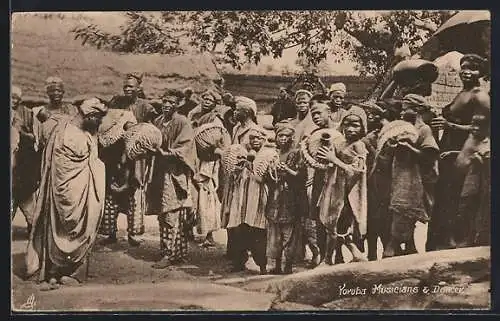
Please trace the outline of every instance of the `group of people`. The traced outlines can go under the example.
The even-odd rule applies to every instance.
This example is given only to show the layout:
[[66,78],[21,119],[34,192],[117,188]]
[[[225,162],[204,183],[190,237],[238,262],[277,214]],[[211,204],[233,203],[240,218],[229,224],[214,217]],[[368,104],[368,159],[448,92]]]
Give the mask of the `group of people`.
[[[233,271],[243,271],[250,254],[262,273],[290,274],[294,265],[305,260],[306,246],[313,255],[307,264],[313,268],[322,262],[333,264],[344,262],[342,246],[350,250],[354,261],[377,260],[377,238],[383,242],[383,257],[417,253],[413,234],[417,222],[429,223],[427,250],[489,244],[490,189],[489,94],[478,85],[484,71],[484,59],[475,55],[465,55],[461,60],[462,92],[438,115],[433,115],[425,94],[417,70],[412,85],[400,85],[401,100],[346,104],[347,88],[343,83],[332,84],[327,93],[315,93],[307,84],[294,92],[280,87],[281,99],[272,109],[272,125],[257,124],[257,103],[248,97],[232,95],[219,86],[203,91],[200,103],[192,99],[192,90],[166,89],[158,109],[139,96],[143,77],[130,73],[124,81],[123,94],[107,102],[94,98],[71,104],[63,103],[64,86],[61,78],[49,77],[46,86],[49,105],[30,109],[21,104],[21,89],[12,88],[13,213],[19,208],[25,215],[30,235],[26,257],[27,273],[54,287],[75,280],[76,273],[99,233],[107,235],[104,244],[117,242],[117,217],[120,212],[127,215],[129,246],[141,246],[138,236],[144,233],[143,215],[157,215],[159,224],[161,257],[153,267],[163,268],[186,260],[193,226],[204,238],[202,247],[215,247],[213,233],[221,228],[227,230],[227,255]],[[124,138],[140,124],[150,124],[162,135],[159,143],[150,145],[140,157],[130,158]],[[213,142],[203,149],[199,142],[202,133],[217,133]],[[367,240],[367,259],[363,254]],[[269,258],[274,264],[268,271]]]

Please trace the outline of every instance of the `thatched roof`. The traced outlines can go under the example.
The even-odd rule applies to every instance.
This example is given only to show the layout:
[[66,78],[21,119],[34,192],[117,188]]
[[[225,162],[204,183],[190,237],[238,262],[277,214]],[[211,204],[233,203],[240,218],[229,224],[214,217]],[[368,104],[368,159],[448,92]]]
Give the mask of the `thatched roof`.
[[79,20],[68,16],[63,18],[55,17],[47,19],[27,13],[14,13],[12,21],[12,39],[11,64],[12,83],[22,87],[25,100],[45,100],[44,80],[49,76],[59,76],[65,81],[66,98],[82,95],[97,95],[107,99],[113,95],[121,93],[124,74],[131,72],[144,72],[143,87],[147,98],[157,98],[166,87],[183,88],[190,85],[197,93],[205,89],[218,74],[215,66],[208,55],[185,55],[181,56],[120,54],[102,51],[86,46],[82,46],[80,40],[75,40],[70,30],[79,24]]

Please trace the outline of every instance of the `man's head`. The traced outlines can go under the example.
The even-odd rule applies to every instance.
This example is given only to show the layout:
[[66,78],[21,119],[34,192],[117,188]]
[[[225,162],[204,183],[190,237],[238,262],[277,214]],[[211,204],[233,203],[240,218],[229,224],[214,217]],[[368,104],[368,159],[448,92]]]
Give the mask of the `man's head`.
[[474,54],[467,54],[462,57],[460,61],[461,70],[460,71],[460,78],[464,84],[471,83],[477,83],[481,77],[483,77],[485,73],[486,60],[478,55]]
[[62,79],[58,77],[49,77],[46,81],[46,91],[48,96],[51,103],[57,105],[61,103],[64,95],[64,85]]
[[289,95],[288,90],[284,87],[280,87],[279,89],[278,98],[281,99],[285,99],[289,97]]
[[164,93],[161,99],[162,99],[162,111],[164,116],[168,118],[170,118],[177,110],[179,108],[184,97],[184,95],[182,91],[175,89],[167,89]]
[[211,90],[207,90],[201,94],[202,103],[201,106],[202,110],[206,112],[212,111],[216,106],[218,100],[219,102],[220,98],[220,97],[215,91]]
[[192,88],[188,87],[183,90],[184,96],[185,99],[188,100],[192,98],[193,92],[194,92]]
[[430,110],[430,107],[426,99],[422,96],[415,94],[408,94],[403,98],[401,106],[402,107],[401,112],[401,118],[406,121],[411,122],[409,123],[415,124],[418,116],[422,116],[426,112]]
[[236,108],[235,109],[234,116],[237,121],[243,122],[251,118],[256,115],[257,111],[257,107],[255,101],[249,98],[241,96],[236,96],[235,99]]
[[381,120],[383,116],[384,112],[384,109],[380,106],[374,102],[368,101],[360,104],[360,106],[364,108],[367,118],[367,131],[372,131],[380,128],[381,126]]
[[13,109],[16,109],[18,107],[22,100],[22,92],[21,88],[16,86],[12,86],[11,89],[11,105]]
[[252,150],[259,151],[262,147],[266,139],[266,134],[264,129],[258,126],[255,126],[250,129],[248,133],[249,137],[249,146]]
[[97,98],[92,98],[87,100],[86,100],[79,106],[79,110],[82,116],[83,120],[82,125],[82,129],[91,133],[92,134],[96,133],[102,121],[108,110],[106,106]]
[[324,103],[316,102],[312,104],[311,109],[311,116],[313,121],[315,125],[321,128],[328,128],[330,120],[330,106]]
[[227,92],[223,94],[222,100],[224,105],[227,106],[234,108],[235,106],[235,101],[234,97],[231,93]]
[[345,95],[346,97],[347,92],[345,84],[341,83],[336,83],[331,85],[329,92],[329,97],[331,101],[332,106],[337,109],[343,107],[344,105]]
[[124,81],[123,90],[124,96],[131,98],[133,98],[137,97],[139,89],[140,83],[138,79],[130,75],[128,75]]
[[293,141],[293,137],[295,133],[295,129],[293,125],[288,121],[282,121],[275,124],[276,144],[278,148],[290,147]]
[[298,90],[295,94],[295,104],[297,112],[301,114],[307,114],[309,111],[309,106],[311,99],[313,95],[310,91],[301,89],[302,90]]
[[471,132],[474,137],[478,139],[483,139],[490,136],[490,127],[488,118],[484,115],[474,115],[472,119],[471,126]]

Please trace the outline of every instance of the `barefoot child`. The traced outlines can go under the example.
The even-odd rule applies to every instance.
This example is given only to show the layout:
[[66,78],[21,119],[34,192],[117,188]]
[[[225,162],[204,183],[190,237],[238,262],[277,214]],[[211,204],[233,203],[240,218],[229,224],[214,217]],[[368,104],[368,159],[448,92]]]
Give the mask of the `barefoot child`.
[[[266,211],[267,225],[267,256],[275,260],[275,268],[269,271],[274,274],[292,274],[292,266],[296,258],[297,248],[300,242],[300,236],[301,220],[304,216],[307,210],[308,202],[306,191],[307,170],[303,162],[299,149],[293,147],[293,137],[295,133],[294,127],[290,122],[282,121],[275,124],[276,144],[279,155],[275,180],[270,186],[270,191],[268,205]],[[282,270],[282,263],[283,255],[285,260],[284,270]]]

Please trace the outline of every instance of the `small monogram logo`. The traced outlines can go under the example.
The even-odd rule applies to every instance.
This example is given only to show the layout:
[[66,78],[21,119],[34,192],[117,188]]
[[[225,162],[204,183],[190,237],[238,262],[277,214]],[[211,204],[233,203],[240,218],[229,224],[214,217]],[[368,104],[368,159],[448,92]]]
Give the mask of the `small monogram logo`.
[[34,310],[36,303],[35,297],[34,294],[31,294],[28,298],[26,302],[22,305],[21,304],[21,309],[28,310]]

